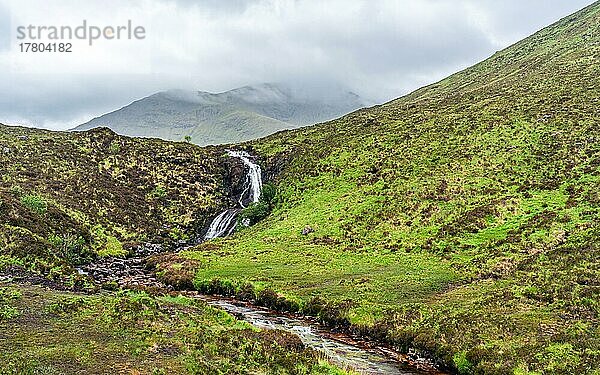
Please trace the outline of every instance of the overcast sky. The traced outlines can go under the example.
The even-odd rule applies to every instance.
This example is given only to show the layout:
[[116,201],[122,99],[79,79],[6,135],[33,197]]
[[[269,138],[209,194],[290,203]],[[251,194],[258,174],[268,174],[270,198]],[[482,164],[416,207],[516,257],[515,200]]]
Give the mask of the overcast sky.
[[[158,91],[176,88],[218,92],[245,85],[266,82],[289,82],[300,86],[317,82],[344,86],[364,97],[380,103],[395,98],[473,64],[594,1],[590,0],[247,0],[98,0],[0,0],[0,122],[58,129],[66,129]],[[144,40],[98,40],[90,47],[86,41],[74,41],[71,53],[21,53],[16,27],[31,25],[79,27],[85,18],[89,24],[104,27],[126,25],[128,20],[147,31]]]

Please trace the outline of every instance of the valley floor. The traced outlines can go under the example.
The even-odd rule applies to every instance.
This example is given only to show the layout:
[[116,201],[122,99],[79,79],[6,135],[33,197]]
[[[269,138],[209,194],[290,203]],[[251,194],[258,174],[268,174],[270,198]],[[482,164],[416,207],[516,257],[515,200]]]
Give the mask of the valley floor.
[[[159,264],[163,279],[190,284],[205,292],[243,296],[251,284],[255,299],[279,309],[297,309],[320,316],[324,322],[343,326],[349,322],[352,330],[392,344],[403,351],[414,348],[426,351],[461,373],[479,371],[502,374],[581,373],[598,374],[600,338],[600,328],[594,310],[593,290],[585,287],[585,277],[590,277],[598,258],[593,250],[578,252],[566,246],[544,257],[528,258],[518,262],[499,262],[473,269],[474,257],[469,254],[438,256],[427,253],[397,253],[375,249],[364,253],[344,251],[341,247],[301,238],[295,242],[281,240],[277,235],[278,225],[274,221],[248,229],[242,235],[205,244]],[[272,290],[289,302],[271,301],[261,295],[261,290]],[[574,292],[570,285],[576,283],[583,287]],[[326,308],[314,310],[314,304],[324,304]],[[503,267],[512,269],[502,277]]]
[[171,374],[235,374],[250,373],[273,374],[342,374],[321,359],[315,352],[306,349],[296,336],[277,331],[261,331],[235,319],[228,314],[196,300],[175,296],[154,297],[142,292],[125,292],[88,295],[57,291],[39,286],[2,282],[0,286],[0,374]]

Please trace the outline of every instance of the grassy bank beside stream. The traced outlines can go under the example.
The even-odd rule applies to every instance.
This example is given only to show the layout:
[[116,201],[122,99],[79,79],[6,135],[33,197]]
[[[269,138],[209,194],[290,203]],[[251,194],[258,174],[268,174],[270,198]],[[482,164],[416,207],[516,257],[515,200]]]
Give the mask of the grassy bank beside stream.
[[201,302],[183,297],[154,297],[142,292],[127,292],[86,295],[55,291],[43,287],[20,284],[0,283],[0,374],[114,374],[118,373],[137,374],[243,374],[250,373],[273,374],[345,374],[321,360],[316,352],[304,348],[298,337],[284,332],[259,330]]

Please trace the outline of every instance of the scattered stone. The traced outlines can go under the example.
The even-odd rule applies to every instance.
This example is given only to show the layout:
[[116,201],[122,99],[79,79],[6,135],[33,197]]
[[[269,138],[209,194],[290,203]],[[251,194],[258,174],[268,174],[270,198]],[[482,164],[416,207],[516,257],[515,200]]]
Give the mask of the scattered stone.
[[4,147],[3,150],[4,153],[7,154],[11,152],[11,149],[7,147]]
[[306,225],[302,231],[302,235],[306,235],[305,236],[311,233],[314,233],[315,231],[311,226],[307,225]]
[[20,135],[22,136],[18,136],[18,139],[22,141],[26,141],[30,138],[29,137],[25,135]]
[[164,247],[158,244],[145,243],[134,247],[128,257],[124,258],[112,257],[100,258],[93,262],[82,266],[77,270],[81,273],[85,273],[105,289],[110,290],[121,288],[148,289],[154,289],[158,291],[169,291],[173,289],[170,285],[166,285],[158,280],[148,268],[146,263],[149,256],[165,252]]

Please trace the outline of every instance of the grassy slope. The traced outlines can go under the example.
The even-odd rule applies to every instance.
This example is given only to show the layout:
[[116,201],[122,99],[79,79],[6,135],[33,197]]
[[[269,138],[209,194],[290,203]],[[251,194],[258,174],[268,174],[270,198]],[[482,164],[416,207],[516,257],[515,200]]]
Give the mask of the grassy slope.
[[156,140],[144,140],[121,137],[105,129],[96,130],[85,133],[60,133],[0,125],[0,268],[9,264],[20,264],[44,273],[68,273],[69,265],[98,254],[121,254],[127,251],[128,246],[140,241],[160,242],[188,238],[221,205],[226,205],[223,189],[222,153],[216,148],[201,148],[185,143],[172,143]]
[[[592,373],[600,367],[599,289],[600,185],[600,32],[600,4],[596,3],[477,65],[440,82],[382,106],[362,110],[323,125],[277,134],[251,144],[271,165],[286,160],[278,180],[278,204],[270,218],[230,239],[208,243],[185,255],[200,261],[197,282],[214,278],[244,280],[274,288],[290,298],[305,302],[316,295],[335,301],[352,299],[355,305],[347,315],[354,324],[376,325],[386,331],[386,339],[404,347],[410,345],[432,351],[463,372],[510,373],[514,372]],[[300,234],[306,224],[317,230],[306,237]]]
[[296,336],[276,331],[259,331],[221,311],[184,297],[151,297],[143,293],[126,293],[88,296],[57,292],[38,287],[0,284],[0,374],[114,374],[118,373],[139,374],[243,374],[247,373],[276,374],[342,374],[319,359],[315,352],[305,349]]

